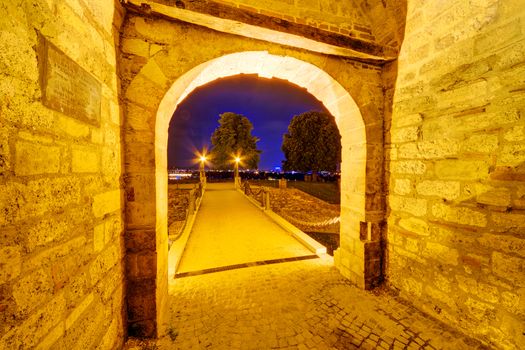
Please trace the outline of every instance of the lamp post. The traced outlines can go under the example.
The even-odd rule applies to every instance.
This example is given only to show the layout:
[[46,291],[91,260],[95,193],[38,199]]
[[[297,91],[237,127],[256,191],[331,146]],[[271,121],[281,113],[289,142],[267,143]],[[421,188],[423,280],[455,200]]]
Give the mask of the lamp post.
[[235,186],[236,188],[239,187],[240,183],[239,174],[239,164],[241,160],[242,159],[238,156],[236,156],[234,160],[235,161],[235,165],[234,180]]
[[206,159],[206,157],[207,156],[204,155],[200,156],[200,180],[202,184],[205,184],[206,182],[206,178],[204,168],[205,163]]

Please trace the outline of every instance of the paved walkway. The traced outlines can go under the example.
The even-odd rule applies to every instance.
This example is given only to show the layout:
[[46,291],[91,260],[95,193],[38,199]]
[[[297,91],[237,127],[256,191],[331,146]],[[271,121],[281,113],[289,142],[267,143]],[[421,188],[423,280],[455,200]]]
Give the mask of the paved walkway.
[[170,282],[169,311],[166,335],[151,343],[132,340],[128,342],[126,349],[185,349],[262,349],[449,349],[453,350],[472,349],[485,349],[477,342],[424,315],[403,301],[381,290],[366,292],[355,287],[342,277],[333,266],[332,258],[323,258],[239,269],[176,279]]
[[176,273],[181,273],[254,262],[289,258],[312,255],[311,252],[246,199],[243,195],[234,189],[233,183],[208,183],[206,190],[191,233],[179,266]]
[[[169,281],[169,300],[164,335],[157,340],[150,341],[130,339],[124,348],[129,350],[144,349],[166,350],[171,349],[233,349],[245,350],[292,349],[345,349],[431,349],[487,349],[478,342],[423,314],[385,289],[369,292],[358,289],[338,273],[330,256],[319,258],[255,266],[177,278]],[[229,185],[212,185],[208,188],[180,270],[185,271],[255,261],[310,254],[303,247],[264,216]]]

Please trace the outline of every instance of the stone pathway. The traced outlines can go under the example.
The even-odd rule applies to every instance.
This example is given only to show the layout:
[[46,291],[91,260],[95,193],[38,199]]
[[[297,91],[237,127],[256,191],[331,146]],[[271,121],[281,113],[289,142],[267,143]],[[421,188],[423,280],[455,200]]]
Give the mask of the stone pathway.
[[249,201],[245,196],[234,189],[233,181],[226,183],[209,183],[207,187],[191,233],[179,266],[176,273],[195,271],[246,263],[310,255],[313,253],[305,247]]
[[132,340],[128,342],[127,349],[277,349],[485,349],[479,343],[422,314],[404,302],[384,291],[367,292],[355,288],[336,271],[331,258],[315,259],[239,269],[176,279],[170,282],[169,314],[166,335],[154,343],[149,344]]

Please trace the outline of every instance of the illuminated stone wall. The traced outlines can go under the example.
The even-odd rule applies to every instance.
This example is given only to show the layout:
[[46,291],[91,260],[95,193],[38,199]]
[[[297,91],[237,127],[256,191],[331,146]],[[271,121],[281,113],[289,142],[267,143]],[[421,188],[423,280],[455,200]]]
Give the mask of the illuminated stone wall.
[[507,348],[525,348],[524,324],[525,320],[525,167],[525,8],[522,0],[490,1],[409,1],[406,35],[399,59],[399,69],[390,135],[391,148],[388,231],[388,283],[424,311],[471,334]]
[[[112,349],[121,345],[125,328],[123,322],[123,294],[121,186],[120,115],[116,69],[115,35],[122,13],[114,12],[113,1],[14,0],[0,2],[0,290],[0,349],[48,349],[54,346],[65,349]],[[97,85],[101,86],[100,119],[89,122],[81,120],[81,113],[61,113],[43,105],[37,60],[37,31],[54,44],[76,63],[61,63],[73,69],[83,69],[93,76]],[[60,84],[64,94],[74,92],[79,99],[65,103],[72,109],[83,108],[79,85]]]
[[[129,286],[148,283],[149,289],[131,288],[127,296],[130,312],[130,332],[140,335],[152,335],[162,322],[158,317],[164,308],[167,278],[166,205],[167,182],[166,163],[167,132],[170,118],[178,102],[195,87],[218,78],[248,72],[266,77],[276,77],[294,82],[320,99],[334,115],[343,136],[342,225],[341,249],[337,259],[337,265],[343,274],[362,287],[369,287],[377,282],[380,272],[380,256],[369,252],[379,250],[379,222],[383,219],[384,205],[382,194],[383,134],[382,112],[384,103],[381,68],[368,64],[316,54],[237,36],[220,33],[193,25],[161,20],[147,20],[143,17],[130,15],[123,26],[121,73],[126,108],[124,137],[127,204],[126,208],[128,259],[137,268],[128,275]],[[373,236],[363,235],[363,226],[373,226]],[[140,308],[146,301],[153,307]]]

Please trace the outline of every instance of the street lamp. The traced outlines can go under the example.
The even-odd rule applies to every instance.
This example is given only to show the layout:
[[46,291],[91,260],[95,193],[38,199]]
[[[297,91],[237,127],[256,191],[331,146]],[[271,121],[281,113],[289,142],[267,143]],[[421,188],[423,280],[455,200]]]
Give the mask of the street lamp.
[[200,159],[200,181],[205,184],[206,180],[204,169],[204,166],[207,159],[205,154],[204,154],[202,155],[201,155],[199,159]]
[[234,182],[235,188],[240,188],[239,166],[241,159],[240,155],[234,155],[234,162],[235,166],[234,177]]
[[239,177],[239,164],[241,160],[242,159],[238,156],[236,156],[234,160],[235,160],[235,176],[236,178]]

